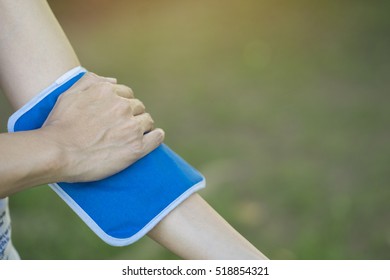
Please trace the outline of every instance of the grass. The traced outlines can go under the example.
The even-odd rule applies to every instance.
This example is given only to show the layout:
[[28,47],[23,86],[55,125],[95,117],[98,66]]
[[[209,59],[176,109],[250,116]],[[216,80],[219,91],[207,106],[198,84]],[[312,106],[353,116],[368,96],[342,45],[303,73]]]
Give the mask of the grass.
[[[162,2],[154,1],[100,3],[102,7],[94,13],[88,13],[89,6],[62,6],[61,1],[51,1],[54,8],[84,66],[98,74],[117,77],[120,82],[131,86],[166,133],[166,143],[205,174],[209,187],[200,193],[234,226],[271,259],[390,259],[390,243],[389,168],[390,164],[388,70],[390,65],[388,29],[390,21],[384,12],[386,7],[360,2],[330,3],[326,1],[201,1],[184,2],[171,0]],[[124,248],[113,248],[103,243],[45,186],[14,195],[11,200],[14,242],[24,259],[173,259],[177,258],[146,237],[135,244]],[[2,112],[3,124],[9,108]]]

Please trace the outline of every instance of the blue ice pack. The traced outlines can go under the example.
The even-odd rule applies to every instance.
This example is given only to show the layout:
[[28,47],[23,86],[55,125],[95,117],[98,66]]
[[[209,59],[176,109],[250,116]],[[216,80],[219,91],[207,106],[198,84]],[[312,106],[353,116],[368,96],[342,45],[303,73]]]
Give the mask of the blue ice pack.
[[[110,177],[99,181],[79,183],[54,183],[49,185],[77,214],[99,237],[107,243],[114,246],[123,246],[133,243],[142,237],[178,205],[192,194],[205,186],[205,179],[201,174],[175,153],[167,145],[163,144],[152,152],[124,170]],[[66,73],[11,116],[8,122],[8,132],[14,132],[38,129],[42,126],[55,104],[58,97],[80,79],[87,71],[81,67],[76,67]]]

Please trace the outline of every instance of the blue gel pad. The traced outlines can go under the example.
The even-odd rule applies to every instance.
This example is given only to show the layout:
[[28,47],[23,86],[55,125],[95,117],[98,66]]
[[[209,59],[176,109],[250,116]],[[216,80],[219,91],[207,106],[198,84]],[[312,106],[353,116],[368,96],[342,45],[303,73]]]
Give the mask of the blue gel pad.
[[[54,183],[49,185],[78,215],[99,237],[107,243],[114,246],[123,246],[133,243],[143,236],[173,209],[193,193],[205,186],[205,179],[201,174],[164,144],[162,144],[152,152],[124,170],[108,178],[98,181],[83,183]],[[44,90],[27,104],[12,115],[9,120],[8,125],[9,132],[14,132],[38,129],[42,126],[55,104],[58,97],[80,79],[87,71],[81,67],[76,67],[57,79],[55,83]]]

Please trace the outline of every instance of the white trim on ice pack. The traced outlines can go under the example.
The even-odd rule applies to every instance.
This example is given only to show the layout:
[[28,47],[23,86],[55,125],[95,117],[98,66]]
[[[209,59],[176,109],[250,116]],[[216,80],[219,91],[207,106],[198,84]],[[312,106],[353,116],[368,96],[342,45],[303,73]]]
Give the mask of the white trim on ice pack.
[[43,90],[37,95],[28,102],[22,107],[13,114],[11,116],[8,121],[8,127],[7,127],[9,132],[14,132],[14,127],[16,122],[21,116],[27,112],[48,95],[57,88],[61,86],[64,83],[68,81],[76,76],[81,73],[87,72],[87,70],[80,66],[77,66],[64,74],[60,77],[52,84]]
[[[125,238],[118,238],[111,236],[104,231],[79,205],[56,183],[50,184],[49,185],[67,204],[91,229],[91,230],[107,243],[114,246],[124,246],[133,243],[141,238],[175,208],[192,194],[206,186],[205,178],[202,175],[202,180],[192,186],[174,200],[168,205],[136,233],[129,237]],[[79,66],[68,71],[47,88],[42,91],[11,116],[8,122],[8,132],[14,132],[14,127],[18,119],[32,108],[52,92],[65,83],[81,73],[87,72],[87,70]]]

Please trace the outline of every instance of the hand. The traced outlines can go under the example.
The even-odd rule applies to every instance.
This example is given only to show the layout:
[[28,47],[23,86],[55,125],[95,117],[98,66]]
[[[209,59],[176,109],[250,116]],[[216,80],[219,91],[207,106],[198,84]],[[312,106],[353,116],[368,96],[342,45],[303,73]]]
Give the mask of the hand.
[[114,80],[100,77],[88,72],[72,87],[66,92],[60,96],[56,104],[41,130],[61,151],[61,160],[59,164],[59,176],[63,182],[81,182],[97,180],[107,177],[124,169],[153,150],[162,143],[165,135],[162,129],[154,129],[152,117],[146,112],[142,102],[135,98],[131,89],[123,85],[115,84]]

